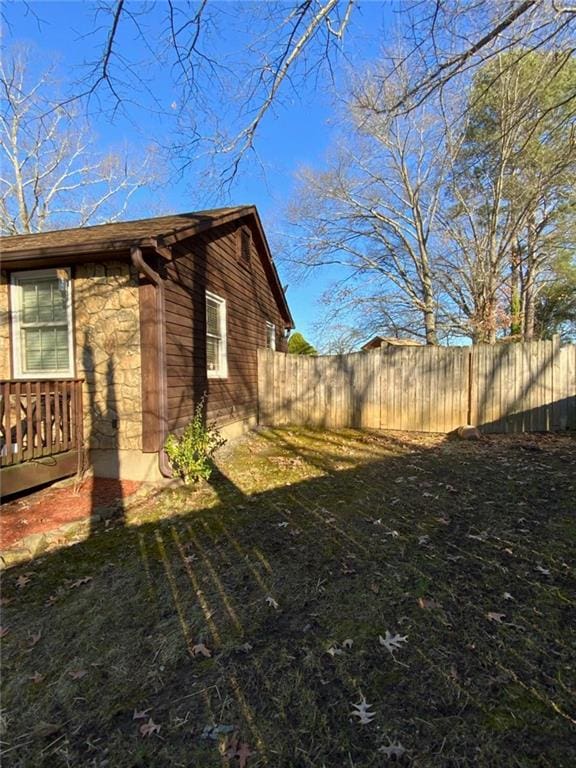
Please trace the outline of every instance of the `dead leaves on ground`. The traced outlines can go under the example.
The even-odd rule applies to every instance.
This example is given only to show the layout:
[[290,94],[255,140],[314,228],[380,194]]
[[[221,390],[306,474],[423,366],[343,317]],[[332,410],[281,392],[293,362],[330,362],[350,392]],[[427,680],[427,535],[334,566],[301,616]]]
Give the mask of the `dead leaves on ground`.
[[69,589],[74,589],[86,584],[93,580],[93,576],[85,576],[87,577],[80,578],[74,581],[67,584]]
[[231,736],[225,744],[224,749],[224,756],[228,761],[238,759],[239,768],[245,768],[247,764],[248,759],[255,754],[246,742],[242,742],[235,736]]
[[37,633],[35,633],[29,636],[27,642],[28,649],[29,651],[33,649],[37,644],[40,640],[42,636],[42,632],[40,631]]
[[191,655],[195,657],[200,655],[206,658],[210,658],[212,655],[212,651],[206,647],[205,643],[199,643],[192,646],[190,650]]
[[153,721],[151,717],[147,722],[142,724],[139,729],[141,735],[146,738],[155,733],[159,733],[161,729],[161,726]]
[[146,738],[155,733],[160,733],[161,725],[155,723],[149,713],[152,708],[148,708],[142,711],[134,710],[134,711],[132,720],[147,720],[147,722],[143,723],[139,726],[139,731],[142,736]]
[[387,759],[391,758],[395,758],[396,760],[400,760],[406,752],[406,750],[399,741],[398,743],[391,743],[387,746],[381,746],[378,750],[378,752],[383,753]]
[[402,645],[400,644],[407,642],[408,636],[401,636],[398,634],[392,635],[389,630],[386,630],[385,637],[379,636],[378,640],[379,640],[380,645],[384,646],[392,655],[395,650],[401,650]]
[[336,642],[327,649],[327,653],[333,657],[337,655],[344,655],[345,650],[350,650],[353,645],[353,641],[351,638],[347,638],[340,644]]
[[361,725],[369,725],[376,716],[375,712],[371,711],[373,708],[371,704],[368,704],[366,698],[362,695],[360,702],[351,705],[355,708],[350,714],[350,716],[358,718],[358,723]]
[[82,679],[87,673],[87,671],[83,669],[76,669],[68,672],[68,675],[71,679],[76,680]]

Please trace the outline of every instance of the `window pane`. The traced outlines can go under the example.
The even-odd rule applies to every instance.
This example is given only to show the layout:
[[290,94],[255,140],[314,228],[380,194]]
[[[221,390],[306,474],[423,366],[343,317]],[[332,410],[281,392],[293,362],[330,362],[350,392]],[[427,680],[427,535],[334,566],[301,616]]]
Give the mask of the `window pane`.
[[64,370],[68,368],[69,364],[68,334],[66,328],[56,327],[47,327],[43,328],[31,328],[22,330],[22,341],[23,373]]
[[47,278],[33,283],[25,280],[22,284],[22,323],[55,322],[65,322],[67,318],[66,303],[67,292],[65,287],[61,289],[60,280]]
[[206,343],[207,351],[207,370],[217,371],[219,367],[219,361],[220,343],[219,339],[212,337],[207,337]]
[[216,335],[220,335],[219,324],[219,305],[215,302],[207,298],[207,332]]

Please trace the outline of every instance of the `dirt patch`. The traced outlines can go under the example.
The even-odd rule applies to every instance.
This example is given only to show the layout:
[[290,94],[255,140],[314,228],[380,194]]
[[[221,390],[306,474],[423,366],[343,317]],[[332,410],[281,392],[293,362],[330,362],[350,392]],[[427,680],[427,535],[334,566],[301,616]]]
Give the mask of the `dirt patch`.
[[114,506],[136,492],[141,485],[139,482],[89,477],[79,484],[69,483],[64,486],[47,488],[21,497],[0,506],[0,548],[4,549],[12,546],[25,537],[37,533],[46,533],[55,529],[64,523],[90,520],[96,509]]

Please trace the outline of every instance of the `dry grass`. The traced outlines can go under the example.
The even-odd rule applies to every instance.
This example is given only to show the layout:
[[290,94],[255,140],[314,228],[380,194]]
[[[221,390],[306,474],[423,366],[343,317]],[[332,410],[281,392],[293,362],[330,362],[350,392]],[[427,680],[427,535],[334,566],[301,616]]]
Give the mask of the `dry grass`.
[[[230,725],[252,752],[246,766],[296,767],[377,766],[388,764],[380,748],[401,742],[406,751],[399,762],[416,766],[572,766],[576,742],[574,625],[576,600],[574,574],[576,442],[569,438],[492,438],[474,446],[431,436],[272,430],[251,436],[220,458],[221,474],[209,488],[168,492],[130,512],[125,523],[4,575],[2,683],[3,766],[147,766],[221,766],[229,763],[220,751],[227,737],[201,738],[206,725]],[[349,713],[363,695],[377,713],[371,724],[362,726]],[[408,638],[393,655],[377,641],[388,630]],[[146,711],[161,730],[143,737],[133,711]],[[193,656],[190,649],[203,642],[213,656]],[[16,581],[25,573],[31,580],[20,589]],[[92,580],[71,586],[86,575]]]

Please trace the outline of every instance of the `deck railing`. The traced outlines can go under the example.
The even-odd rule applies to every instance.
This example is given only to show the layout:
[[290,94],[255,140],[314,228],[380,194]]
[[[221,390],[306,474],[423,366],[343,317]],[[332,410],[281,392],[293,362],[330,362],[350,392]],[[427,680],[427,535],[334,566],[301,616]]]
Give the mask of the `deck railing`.
[[30,460],[80,449],[83,441],[82,395],[82,380],[27,381],[0,380],[0,466],[4,467],[22,463]]

